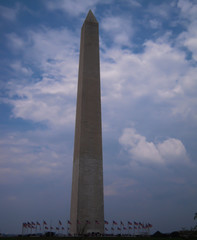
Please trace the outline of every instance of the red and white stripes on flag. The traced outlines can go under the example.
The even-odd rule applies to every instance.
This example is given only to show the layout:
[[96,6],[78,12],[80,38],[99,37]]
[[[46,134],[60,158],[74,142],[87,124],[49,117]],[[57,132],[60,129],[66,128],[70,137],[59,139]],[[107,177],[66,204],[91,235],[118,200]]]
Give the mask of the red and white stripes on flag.
[[28,228],[28,224],[26,223],[24,223],[22,224],[23,228]]
[[[143,229],[147,231],[149,231],[151,227],[152,229],[152,224],[148,223],[144,223],[136,221],[127,221],[125,225],[122,220],[121,222],[120,220],[119,225],[117,221],[113,220],[112,222],[111,229],[110,227],[108,228],[104,227],[105,231],[114,231],[115,229],[118,230],[128,230],[128,232],[133,229],[135,233],[135,230],[139,230],[138,231]],[[60,220],[58,220],[58,227],[54,227],[48,226],[46,221],[44,219],[42,223],[42,220],[41,222],[37,221],[24,222],[22,223],[22,227],[23,233],[29,229],[31,230],[31,233],[35,228],[37,232],[38,229],[42,230],[41,229],[41,225],[43,226],[43,231],[44,230],[48,230],[48,229],[52,230],[55,229],[59,231],[60,230],[65,230],[65,228]],[[69,219],[68,221],[67,219],[67,225],[70,225],[72,224]],[[104,219],[104,224],[107,225],[110,223]],[[101,223],[97,220],[95,220],[95,224],[99,224]],[[90,224],[90,220],[86,220],[86,224]],[[77,224],[80,224],[80,222],[81,221],[77,220]],[[115,225],[117,225],[117,228],[114,229]],[[69,226],[67,226],[68,229]],[[43,225],[42,224],[43,223]]]

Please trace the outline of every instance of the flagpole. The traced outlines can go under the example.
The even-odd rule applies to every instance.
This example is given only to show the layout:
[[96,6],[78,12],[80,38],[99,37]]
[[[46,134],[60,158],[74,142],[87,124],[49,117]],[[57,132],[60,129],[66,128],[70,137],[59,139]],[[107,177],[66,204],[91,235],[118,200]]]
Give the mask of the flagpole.
[[51,224],[52,226],[51,218],[50,220],[50,238],[51,236]]
[[24,234],[23,230],[24,226],[24,223],[22,223],[22,236]]
[[134,228],[133,226],[133,234],[135,237],[135,224],[133,224]]
[[122,229],[121,231],[122,227],[121,229],[122,224],[122,220],[120,223],[119,232],[120,230],[120,235],[122,235]]

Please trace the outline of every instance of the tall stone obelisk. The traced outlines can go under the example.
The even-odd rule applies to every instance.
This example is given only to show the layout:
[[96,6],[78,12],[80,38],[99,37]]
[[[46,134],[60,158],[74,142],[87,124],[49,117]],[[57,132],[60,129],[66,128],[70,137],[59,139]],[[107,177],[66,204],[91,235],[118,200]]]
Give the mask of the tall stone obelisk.
[[99,48],[99,27],[96,19],[91,10],[90,10],[83,24],[81,31],[80,54],[78,80],[77,107],[76,114],[75,137],[73,166],[72,189],[71,203],[70,222],[71,220],[70,231],[71,234],[83,234],[91,232],[104,232],[104,210],[103,187],[103,171],[102,148],[101,108],[100,81],[100,71]]

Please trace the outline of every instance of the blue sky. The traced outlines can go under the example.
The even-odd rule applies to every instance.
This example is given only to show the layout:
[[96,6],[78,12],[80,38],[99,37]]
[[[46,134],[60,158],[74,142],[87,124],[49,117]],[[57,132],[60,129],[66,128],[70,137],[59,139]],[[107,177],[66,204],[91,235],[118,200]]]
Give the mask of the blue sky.
[[69,218],[76,98],[80,36],[80,30],[87,13],[91,8],[99,22],[100,30],[100,45],[102,108],[105,209],[105,219],[112,220],[151,222],[153,226],[152,231],[168,232],[185,228],[189,229],[195,225],[193,218],[197,208],[197,132],[197,11],[197,2],[190,0],[138,0],[92,0],[22,1],[0,0],[0,29],[1,33],[0,44],[0,112],[0,193],[0,232],[9,233],[21,233],[21,222],[46,220],[54,225],[60,220],[65,223]]

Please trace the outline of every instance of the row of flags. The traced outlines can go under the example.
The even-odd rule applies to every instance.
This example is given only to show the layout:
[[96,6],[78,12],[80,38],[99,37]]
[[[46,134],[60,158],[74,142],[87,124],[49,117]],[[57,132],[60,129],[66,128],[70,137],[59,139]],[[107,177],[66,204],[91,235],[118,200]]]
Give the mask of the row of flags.
[[[113,231],[117,229],[119,231],[126,230],[130,231],[131,230],[135,231],[136,230],[142,230],[140,229],[149,230],[151,227],[152,229],[152,224],[148,223],[144,224],[144,223],[133,221],[135,222],[128,221],[126,224],[121,221],[120,222],[120,223],[117,222],[113,220],[112,223],[111,230]],[[105,221],[105,231],[109,231],[106,225],[110,224],[109,223],[108,221]],[[116,229],[115,227],[116,225]]]
[[[67,233],[69,231],[69,227],[67,225],[67,228],[63,226],[61,221],[59,219],[57,226],[52,226],[52,224],[48,225],[46,221],[44,221],[41,223],[37,221],[38,222],[32,222],[34,221],[28,222],[23,222],[22,227],[22,236],[23,234],[32,233],[30,234],[35,233],[42,231],[43,232],[53,232],[64,233],[67,229]],[[69,223],[71,221],[68,221],[68,225]]]
[[[137,225],[139,229],[139,227],[144,228],[151,228],[152,226],[152,224],[148,223],[146,224],[139,222],[134,221],[133,223],[130,221],[128,221],[126,225],[131,226],[133,225],[133,227],[137,227]],[[118,223],[117,222],[113,220],[112,225],[118,225]],[[123,226],[125,226],[125,224],[121,221],[120,220],[120,225]],[[105,221],[105,224],[109,224],[108,221]]]
[[[51,223],[50,226],[48,225],[46,221],[43,221],[42,224],[39,222],[38,221],[36,222],[30,221],[32,222],[25,222],[22,224],[22,228],[25,229],[29,229],[33,230],[31,229],[41,230],[41,225],[43,226],[43,230],[57,230],[57,231],[61,230],[65,230],[65,228],[66,227],[62,226],[62,223],[59,219],[58,226],[56,227],[51,226]],[[72,223],[68,220],[67,224],[71,224]]]
[[[121,221],[119,223],[113,219],[111,229],[113,231],[116,229],[120,231],[123,230],[130,230],[148,229],[152,228],[152,224],[148,223],[145,224],[140,222],[132,221],[134,222],[129,221],[128,220],[126,224]],[[41,225],[43,226],[43,230],[55,230],[59,231],[60,230],[65,230],[65,228],[60,220],[58,222],[58,226],[54,227],[50,225],[50,227],[45,220],[41,223],[37,221],[37,222],[30,221],[32,222],[25,222],[22,224],[22,228],[25,229],[36,229],[41,230]],[[111,224],[107,221],[105,219],[104,221],[105,227],[105,231],[109,231],[110,228],[108,229],[107,225]],[[69,227],[69,225],[73,224],[71,223],[69,219],[67,222],[67,230]],[[88,220],[86,220],[87,225],[92,223]],[[100,224],[99,221],[95,220],[96,225],[97,224]],[[80,221],[77,221],[77,224],[81,224]],[[114,227],[116,226],[117,228]]]

